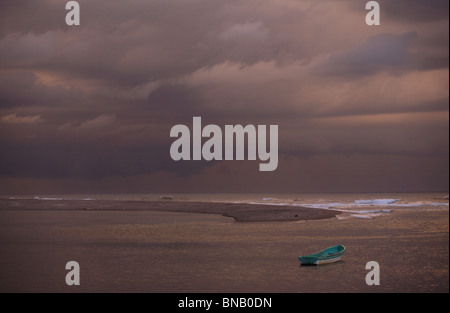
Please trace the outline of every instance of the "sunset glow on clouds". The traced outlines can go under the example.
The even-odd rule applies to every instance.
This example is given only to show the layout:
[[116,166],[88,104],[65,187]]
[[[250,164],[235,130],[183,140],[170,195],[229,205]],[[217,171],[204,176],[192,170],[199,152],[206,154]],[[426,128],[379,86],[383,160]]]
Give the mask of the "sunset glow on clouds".
[[[216,192],[421,191],[448,190],[448,105],[449,100],[448,33],[448,1],[380,1],[382,25],[369,27],[365,23],[365,2],[353,0],[282,0],[185,0],[79,1],[81,9],[81,26],[69,27],[64,23],[65,1],[48,0],[34,1],[1,1],[0,11],[0,142],[2,149],[0,160],[0,181],[5,192],[30,192],[34,190],[84,192],[97,188],[97,192],[117,191],[122,186],[126,192]],[[201,116],[205,123],[224,124],[279,124],[279,169],[272,173],[258,173],[256,164],[238,161],[176,163],[169,156],[170,128],[177,123],[190,124],[193,116]]]

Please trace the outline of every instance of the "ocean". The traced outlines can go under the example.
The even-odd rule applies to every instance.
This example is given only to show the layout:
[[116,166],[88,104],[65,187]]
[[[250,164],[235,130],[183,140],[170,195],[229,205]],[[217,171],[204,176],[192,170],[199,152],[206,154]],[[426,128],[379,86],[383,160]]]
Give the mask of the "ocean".
[[144,201],[156,201],[165,200],[170,201],[197,202],[240,203],[246,204],[307,207],[318,209],[339,211],[343,213],[338,216],[339,219],[353,218],[370,219],[388,214],[395,210],[410,209],[415,208],[419,210],[449,210],[449,194],[444,192],[436,193],[347,193],[301,194],[250,194],[246,193],[202,194],[70,194],[66,195],[62,194],[30,195],[6,195],[0,196],[0,200],[18,200],[69,201],[73,200],[80,201]]
[[[223,293],[384,292],[449,292],[449,206],[448,193],[375,193],[371,194],[123,194],[107,195],[4,195],[0,197],[0,292],[78,292]],[[238,222],[217,212],[205,210],[206,214],[127,209],[137,202],[145,209],[147,200],[166,203],[168,208],[176,201],[182,201],[188,207],[200,202],[211,203],[252,203],[262,207],[275,204],[282,210],[290,206],[308,207],[342,212],[332,218],[313,220],[254,222]],[[314,253],[337,244],[345,245],[346,251],[340,262],[316,267],[301,267],[297,256]],[[81,281],[79,286],[66,285],[66,263],[75,260],[80,265]],[[380,286],[366,285],[366,263],[376,261],[380,266]],[[92,209],[87,206],[99,202],[104,209]],[[118,207],[112,210],[107,209],[116,203]]]

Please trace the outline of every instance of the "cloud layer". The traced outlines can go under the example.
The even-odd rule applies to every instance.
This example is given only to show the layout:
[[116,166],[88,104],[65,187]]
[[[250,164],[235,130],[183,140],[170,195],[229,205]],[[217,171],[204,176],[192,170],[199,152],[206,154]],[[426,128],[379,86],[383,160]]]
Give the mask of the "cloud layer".
[[[3,151],[0,157],[0,177],[5,191],[18,192],[40,186],[48,186],[49,192],[57,186],[65,186],[68,192],[87,192],[97,183],[103,191],[121,189],[130,193],[145,185],[145,191],[249,191],[349,191],[444,190],[448,189],[448,103],[449,99],[448,34],[448,1],[381,1],[381,27],[365,25],[365,3],[351,0],[298,1],[290,0],[181,0],[79,1],[81,9],[81,26],[65,26],[65,0],[18,0],[0,2],[0,142]],[[242,166],[241,162],[173,162],[170,157],[170,127],[180,123],[191,125],[193,116],[201,116],[205,123],[224,124],[279,124],[280,168],[275,172],[262,177],[255,166]]]

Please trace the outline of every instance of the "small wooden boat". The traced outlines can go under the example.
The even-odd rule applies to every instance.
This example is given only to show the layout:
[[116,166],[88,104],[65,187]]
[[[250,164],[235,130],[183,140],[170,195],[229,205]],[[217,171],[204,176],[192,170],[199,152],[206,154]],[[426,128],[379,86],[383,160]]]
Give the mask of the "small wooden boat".
[[322,251],[315,254],[303,256],[299,256],[299,259],[302,265],[316,265],[330,263],[339,261],[346,250],[344,246],[342,245],[337,245],[328,248]]

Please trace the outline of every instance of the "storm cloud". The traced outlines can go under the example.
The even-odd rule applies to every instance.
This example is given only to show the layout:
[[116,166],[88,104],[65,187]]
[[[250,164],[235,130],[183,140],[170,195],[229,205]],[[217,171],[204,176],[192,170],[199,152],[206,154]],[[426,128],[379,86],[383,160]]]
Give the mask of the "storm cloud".
[[[3,192],[230,192],[423,191],[448,190],[449,125],[448,120],[449,82],[448,49],[448,1],[381,1],[381,26],[366,26],[365,21],[365,3],[354,0],[282,0],[182,0],[78,1],[81,8],[81,26],[65,25],[65,0],[7,0],[0,3],[0,180]],[[171,126],[181,123],[191,126],[193,116],[201,116],[205,124],[279,125],[279,169],[272,173],[258,173],[257,163],[239,161],[207,162],[174,162],[169,155]]]

